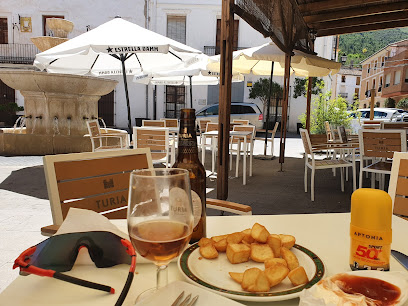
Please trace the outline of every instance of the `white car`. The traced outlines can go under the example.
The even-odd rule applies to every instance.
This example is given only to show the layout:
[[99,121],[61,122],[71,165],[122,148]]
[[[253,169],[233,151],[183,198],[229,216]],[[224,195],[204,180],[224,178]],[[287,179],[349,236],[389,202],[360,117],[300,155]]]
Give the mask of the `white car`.
[[[257,105],[253,103],[235,102],[231,102],[231,123],[234,119],[238,119],[249,120],[250,124],[255,126],[258,130],[263,128],[263,115],[261,111]],[[210,119],[214,122],[218,122],[219,104],[213,104],[205,107],[196,112],[196,119]]]
[[[379,121],[390,122],[395,122],[402,121],[402,114],[400,109],[392,108],[374,108],[374,116],[373,120]],[[357,133],[361,126],[364,122],[370,120],[370,108],[365,108],[363,109],[358,109],[354,112],[350,113],[350,117],[353,117],[351,124],[354,133]]]

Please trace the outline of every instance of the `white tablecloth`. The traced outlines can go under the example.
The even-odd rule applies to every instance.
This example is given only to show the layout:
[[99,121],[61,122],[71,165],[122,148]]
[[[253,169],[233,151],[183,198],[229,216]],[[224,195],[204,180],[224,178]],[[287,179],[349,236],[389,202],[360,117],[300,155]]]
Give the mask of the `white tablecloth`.
[[[327,276],[342,272],[350,271],[349,264],[349,230],[350,214],[305,214],[303,215],[264,215],[207,217],[207,232],[208,236],[220,235],[250,228],[256,222],[265,225],[270,232],[291,234],[296,237],[297,243],[315,252],[325,263]],[[7,287],[0,295],[0,305],[114,305],[127,277],[129,266],[125,265],[102,269],[96,268],[93,264],[87,265],[76,263],[75,267],[67,274],[108,285],[116,289],[117,294],[112,295],[70,284],[50,278],[32,275],[28,276],[20,276]],[[147,289],[155,286],[155,266],[150,263],[144,264],[138,263],[133,283],[124,305],[131,305],[137,295]],[[408,222],[400,218],[393,216],[393,237],[392,248],[408,254],[408,245],[406,236],[408,232]],[[176,280],[185,280],[178,270],[176,262],[169,265],[169,282]],[[408,272],[396,261],[391,257],[391,271],[401,271],[408,276]],[[298,299],[271,303],[267,305],[298,305]],[[112,221],[126,231],[126,221],[121,219]],[[258,303],[241,302],[247,305],[261,305]]]

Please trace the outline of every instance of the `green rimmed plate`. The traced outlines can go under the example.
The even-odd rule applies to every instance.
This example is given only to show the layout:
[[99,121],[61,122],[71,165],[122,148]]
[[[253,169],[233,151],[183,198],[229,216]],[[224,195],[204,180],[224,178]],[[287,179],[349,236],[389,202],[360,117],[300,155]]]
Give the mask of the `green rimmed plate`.
[[242,290],[241,286],[230,278],[228,272],[244,272],[247,268],[257,267],[264,270],[264,264],[251,261],[244,263],[234,265],[229,262],[225,253],[220,253],[217,259],[208,260],[201,257],[199,250],[198,244],[193,244],[180,255],[178,262],[179,269],[186,279],[190,282],[225,296],[236,300],[264,302],[286,300],[298,297],[301,291],[309,288],[322,279],[325,273],[325,268],[322,260],[313,252],[297,244],[291,249],[298,259],[300,265],[304,267],[310,281],[305,285],[294,287],[287,278],[280,284],[274,287],[268,292],[253,293]]

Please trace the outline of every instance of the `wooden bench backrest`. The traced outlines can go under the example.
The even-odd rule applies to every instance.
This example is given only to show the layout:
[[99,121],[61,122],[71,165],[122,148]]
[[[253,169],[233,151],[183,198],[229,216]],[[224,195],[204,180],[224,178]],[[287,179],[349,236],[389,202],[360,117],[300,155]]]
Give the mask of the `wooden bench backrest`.
[[207,123],[211,122],[211,120],[209,119],[198,119],[197,122],[198,120],[198,124],[200,132],[204,132],[206,131],[206,127]]
[[[304,147],[305,153],[307,154],[311,154],[311,139],[309,138],[309,133],[308,132],[306,129],[299,129],[299,130]],[[322,134],[318,136],[325,136],[324,137],[324,141],[326,141],[326,135]],[[323,138],[319,137],[319,139],[321,139]],[[311,136],[313,136],[314,135],[310,135]]]
[[85,123],[87,123],[88,131],[91,137],[99,137],[101,134],[100,128],[98,120],[90,120]]
[[340,140],[342,143],[346,143],[348,142],[348,138],[346,130],[344,126],[338,126],[338,132],[340,139]]
[[327,121],[324,122],[326,133],[326,137],[327,141],[332,141],[334,140],[334,136],[330,123]]
[[385,158],[392,158],[395,152],[401,152],[406,151],[406,132],[402,130],[359,130],[359,136],[360,148],[362,151],[364,156],[372,157]]
[[381,124],[381,128],[386,129],[408,129],[408,122],[382,122]]
[[[247,139],[247,143],[251,142],[254,139],[255,135],[255,126],[249,125],[234,125],[233,130],[234,131],[247,131],[252,133],[246,137]],[[241,140],[244,138],[232,137],[232,141],[235,142],[239,140],[240,138]]]
[[218,123],[216,123],[208,122],[206,126],[206,132],[213,131],[218,131]]
[[60,225],[66,216],[70,207],[80,208],[92,210],[101,213],[108,218],[115,219],[126,218],[126,213],[130,174],[132,170],[152,168],[152,162],[149,149],[131,149],[127,150],[65,154],[43,156],[44,168],[54,225]]
[[380,129],[382,121],[374,120],[367,120],[362,122],[362,129]]
[[249,120],[239,119],[234,119],[233,122],[234,123],[245,125],[249,125]]
[[396,152],[394,155],[389,186],[389,193],[392,199],[393,203],[393,212],[397,215],[408,216],[408,153],[404,152]]
[[327,135],[325,134],[311,134],[307,133],[310,141],[311,146],[315,146],[314,145],[327,143]]
[[163,120],[165,123],[165,127],[178,127],[178,119],[163,119]]
[[161,120],[142,120],[142,126],[152,126],[161,127],[165,127],[165,121]]
[[169,132],[168,128],[159,128],[137,127],[133,127],[133,137],[135,145],[135,148],[150,148],[151,151],[168,151],[169,143]]

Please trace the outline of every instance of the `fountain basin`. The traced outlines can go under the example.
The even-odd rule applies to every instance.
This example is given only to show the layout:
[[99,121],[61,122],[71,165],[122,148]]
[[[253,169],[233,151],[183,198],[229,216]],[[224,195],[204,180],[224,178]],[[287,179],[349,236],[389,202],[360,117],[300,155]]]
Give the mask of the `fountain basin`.
[[0,135],[0,154],[9,155],[28,155],[66,153],[90,151],[91,147],[89,137],[83,137],[87,132],[86,120],[98,118],[98,101],[102,95],[106,95],[116,87],[117,81],[93,77],[62,74],[54,74],[29,70],[1,70],[0,79],[10,87],[19,90],[24,97],[24,107],[26,127],[25,133],[12,133],[4,128]]

